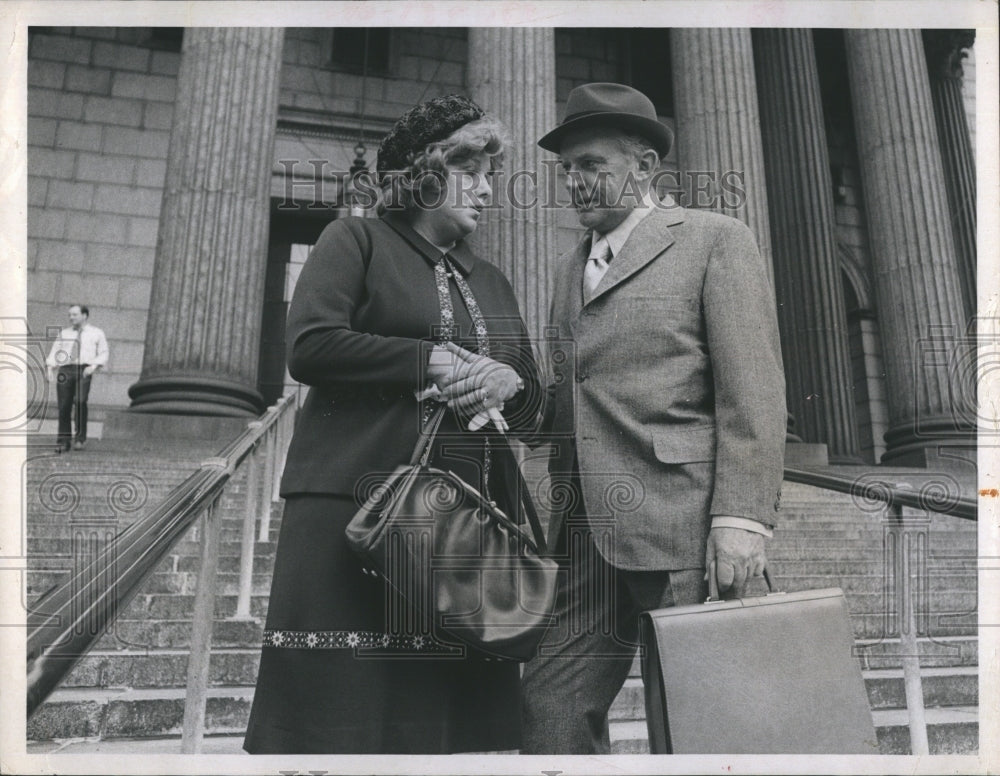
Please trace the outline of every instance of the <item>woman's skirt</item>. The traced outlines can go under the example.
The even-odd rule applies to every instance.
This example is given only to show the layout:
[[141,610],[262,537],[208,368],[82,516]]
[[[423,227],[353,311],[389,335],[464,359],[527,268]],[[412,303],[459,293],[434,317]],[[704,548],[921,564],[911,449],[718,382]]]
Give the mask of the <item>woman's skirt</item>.
[[286,499],[277,549],[259,673],[244,746],[249,753],[423,753],[436,754],[517,749],[520,744],[518,664],[466,655],[427,638],[413,620],[412,611],[386,592],[385,583],[365,573],[344,539],[344,529],[358,507],[350,496],[302,495]]

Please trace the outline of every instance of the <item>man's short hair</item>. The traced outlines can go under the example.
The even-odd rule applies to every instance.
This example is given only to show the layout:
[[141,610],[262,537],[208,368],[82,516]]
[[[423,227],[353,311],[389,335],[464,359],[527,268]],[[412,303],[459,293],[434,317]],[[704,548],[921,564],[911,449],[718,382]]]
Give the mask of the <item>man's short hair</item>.
[[76,304],[71,304],[69,309],[75,307],[79,308],[80,312],[85,315],[89,317],[89,307],[83,304],[75,303]]
[[641,135],[619,131],[616,138],[625,154],[631,156],[637,161],[641,158],[643,154],[650,150],[654,151],[657,155],[657,159],[661,161],[659,152],[657,152],[652,142]]

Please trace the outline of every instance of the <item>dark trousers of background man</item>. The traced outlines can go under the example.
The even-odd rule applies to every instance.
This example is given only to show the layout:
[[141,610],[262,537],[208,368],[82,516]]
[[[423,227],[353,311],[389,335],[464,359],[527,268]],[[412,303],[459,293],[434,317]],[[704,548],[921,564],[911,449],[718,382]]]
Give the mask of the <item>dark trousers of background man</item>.
[[86,365],[66,365],[59,367],[56,384],[58,408],[58,443],[68,449],[73,438],[71,421],[75,409],[76,427],[76,439],[85,443],[87,436],[87,404],[91,382],[91,376],[83,376],[83,370]]

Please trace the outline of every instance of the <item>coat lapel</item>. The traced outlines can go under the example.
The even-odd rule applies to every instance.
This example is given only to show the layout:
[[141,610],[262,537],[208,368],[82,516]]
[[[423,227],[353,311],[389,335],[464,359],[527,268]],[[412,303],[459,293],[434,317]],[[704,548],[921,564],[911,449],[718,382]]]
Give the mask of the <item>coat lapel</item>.
[[560,256],[555,267],[554,285],[552,293],[551,314],[551,323],[558,325],[565,324],[570,326],[579,318],[582,308],[582,284],[583,274],[589,251],[590,234],[588,231],[574,249]]
[[[684,221],[684,208],[674,205],[661,209],[656,209],[643,219],[634,229],[624,244],[619,254],[613,258],[606,273],[595,290],[588,304],[592,304],[596,300],[629,278],[670,247],[675,241],[670,228]],[[580,266],[580,284],[582,288],[583,267],[587,258],[586,253]]]

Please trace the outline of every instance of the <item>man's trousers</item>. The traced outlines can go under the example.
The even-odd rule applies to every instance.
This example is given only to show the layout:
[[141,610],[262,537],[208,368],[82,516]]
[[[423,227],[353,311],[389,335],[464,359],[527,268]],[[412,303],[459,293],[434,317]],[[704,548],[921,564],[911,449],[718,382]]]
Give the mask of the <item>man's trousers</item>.
[[57,377],[58,427],[58,443],[68,450],[73,439],[71,421],[75,410],[76,424],[76,439],[84,443],[87,438],[87,405],[92,376],[83,376],[84,365],[66,365],[59,367]]
[[555,545],[560,556],[561,575],[556,608],[557,621],[539,648],[539,654],[526,665],[522,680],[522,754],[605,754],[610,752],[608,710],[626,681],[637,651],[640,612],[647,610],[703,602],[708,594],[703,568],[671,571],[632,571],[615,568],[597,551],[597,541],[613,547],[599,526],[594,531],[583,518],[565,520]]

